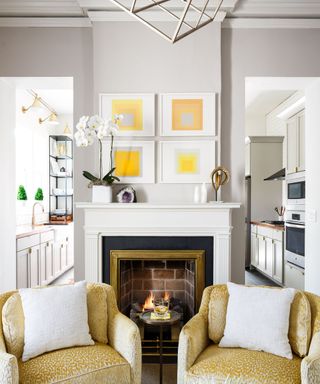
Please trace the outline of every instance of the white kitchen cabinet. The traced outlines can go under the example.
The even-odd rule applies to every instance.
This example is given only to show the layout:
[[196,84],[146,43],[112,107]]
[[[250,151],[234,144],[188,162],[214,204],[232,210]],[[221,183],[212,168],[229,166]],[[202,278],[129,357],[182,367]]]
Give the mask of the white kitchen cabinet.
[[23,288],[25,288],[29,286],[28,267],[29,248],[22,250],[17,252],[17,287],[18,289]]
[[73,254],[73,228],[71,224],[57,228],[56,231],[55,254],[54,259],[55,257],[55,276],[59,276],[68,269],[73,266],[74,261]]
[[33,247],[29,249],[29,257],[28,261],[29,267],[29,275],[30,277],[29,282],[29,286],[32,287],[36,287],[40,285],[40,246],[38,245]]
[[305,286],[305,281],[304,270],[291,264],[287,263],[285,265],[285,286],[288,287],[294,288],[300,290],[304,290]]
[[23,288],[47,285],[57,278],[68,269],[73,266],[73,227],[68,225],[62,228],[48,230],[35,234],[20,236],[17,240],[17,288]]
[[255,233],[251,233],[251,264],[252,266],[257,267],[258,265],[258,251],[257,247],[258,245],[257,234]]
[[282,241],[277,240],[273,239],[272,241],[273,245],[273,259],[272,276],[274,280],[281,284],[283,283],[283,265],[284,261],[283,254],[283,245]]
[[40,246],[38,245],[21,250],[17,251],[17,288],[20,289],[20,288],[35,287],[39,285],[40,279]]
[[41,250],[40,255],[41,259],[40,264],[40,281],[41,285],[46,285],[51,281],[53,280],[54,276],[54,241],[52,240],[41,244]]
[[299,158],[298,167],[298,171],[304,171],[305,169],[305,114],[301,113],[298,118],[299,120],[299,143],[298,150]]
[[304,110],[290,118],[287,122],[286,134],[287,166],[287,174],[290,174],[306,170],[305,169],[305,123]]
[[283,267],[284,259],[283,242],[284,232],[270,227],[259,226],[252,225],[251,240],[251,265],[271,279],[282,285],[283,283]]
[[266,244],[265,237],[260,235],[257,236],[258,242],[258,267],[261,271],[266,272]]
[[268,238],[265,238],[266,250],[266,262],[265,273],[269,276],[273,276],[273,256],[274,258],[273,251],[273,240],[274,239],[266,237]]

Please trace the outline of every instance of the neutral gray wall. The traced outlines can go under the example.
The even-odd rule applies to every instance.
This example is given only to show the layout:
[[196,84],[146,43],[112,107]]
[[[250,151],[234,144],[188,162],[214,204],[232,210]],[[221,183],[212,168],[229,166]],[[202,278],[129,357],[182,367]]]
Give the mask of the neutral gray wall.
[[[244,155],[245,119],[245,76],[280,76],[315,77],[320,76],[320,57],[319,52],[320,30],[260,29],[222,29],[222,163],[231,169],[231,182],[226,186],[224,198],[227,200],[244,202],[244,165],[245,159]],[[243,278],[245,233],[244,218],[244,209],[234,211],[233,253],[232,258],[232,280],[241,282]],[[305,166],[308,170],[308,162]]]
[[0,242],[1,246],[0,265],[0,293],[16,289],[16,225],[15,218],[16,209],[15,202],[16,204],[15,162],[15,88],[5,80],[0,78],[0,125],[1,129],[0,152],[0,161],[2,165],[1,170],[3,185],[0,189],[0,210],[1,214],[0,229]]
[[[95,109],[98,113],[98,99],[99,93],[147,93],[212,92],[220,93],[221,86],[220,33],[220,24],[213,24],[173,46],[140,23],[132,22],[98,22],[93,25],[94,77],[94,89]],[[135,185],[138,201],[169,202],[193,201],[194,185],[177,184],[173,185],[155,184]],[[213,199],[213,193],[209,193],[209,198]]]
[[[92,30],[88,28],[0,28],[0,77],[47,77],[72,76],[74,80],[74,122],[78,119],[80,115],[92,113],[93,98],[92,45]],[[75,147],[74,175],[75,191],[75,201],[84,201],[89,199],[89,192],[81,174],[83,169],[90,168],[93,161],[93,155],[92,150],[87,150],[85,154]],[[83,278],[84,274],[84,263],[83,218],[80,212],[75,212],[75,261],[76,279]],[[14,175],[15,164],[9,162],[5,165],[13,170]],[[3,125],[0,130],[7,129]]]

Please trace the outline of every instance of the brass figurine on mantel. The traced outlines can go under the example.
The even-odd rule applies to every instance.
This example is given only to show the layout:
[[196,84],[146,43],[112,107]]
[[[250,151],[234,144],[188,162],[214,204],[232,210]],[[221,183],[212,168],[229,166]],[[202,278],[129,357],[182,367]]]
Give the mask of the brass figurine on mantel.
[[215,168],[211,174],[211,177],[212,185],[215,191],[215,201],[217,201],[218,191],[221,186],[226,184],[229,182],[230,178],[230,172],[225,168],[221,166],[219,166]]

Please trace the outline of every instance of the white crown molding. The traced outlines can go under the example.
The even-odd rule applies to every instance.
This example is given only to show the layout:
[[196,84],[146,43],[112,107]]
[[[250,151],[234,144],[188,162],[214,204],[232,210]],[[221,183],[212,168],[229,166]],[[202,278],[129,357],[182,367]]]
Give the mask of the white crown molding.
[[[133,17],[127,13],[123,11],[88,11],[88,16],[91,22],[101,22],[112,21],[133,22],[137,22],[137,20]],[[171,21],[175,22],[175,20],[169,15],[163,12],[159,11],[146,11],[142,13],[147,21]],[[217,13],[216,18],[213,22],[222,22],[226,16],[226,12],[221,12],[221,11]],[[191,21],[195,21],[198,19],[194,18],[195,19]]]
[[60,28],[67,27],[92,27],[91,23],[89,19],[85,17],[71,17],[73,18],[65,17],[36,17],[38,18],[30,17],[0,17],[0,27],[56,27]]
[[287,19],[265,18],[226,18],[222,24],[222,28],[241,29],[316,29],[320,28],[320,19]]
[[[78,3],[80,7],[89,10],[87,11],[93,10],[91,11],[98,10],[108,10],[116,8],[115,6],[105,0],[77,0]],[[231,11],[235,6],[238,0],[224,0],[221,9],[224,11]],[[170,9],[170,5],[167,5],[167,8]]]
[[13,17],[16,15],[20,17],[23,15],[30,15],[34,16],[41,15],[45,15],[47,16],[53,14],[56,16],[60,14],[66,16],[79,16],[83,15],[83,11],[75,1],[70,1],[66,0],[60,1],[26,1],[17,3],[16,1],[13,0],[9,1],[0,1],[0,13],[3,15],[7,15]]
[[263,1],[248,0],[237,3],[238,5],[232,13],[232,16],[237,17],[270,17],[272,16],[276,18],[281,17],[304,17],[309,16],[314,17],[320,14],[320,3],[310,2],[304,0],[297,3],[290,1],[279,0],[276,2],[272,1]]

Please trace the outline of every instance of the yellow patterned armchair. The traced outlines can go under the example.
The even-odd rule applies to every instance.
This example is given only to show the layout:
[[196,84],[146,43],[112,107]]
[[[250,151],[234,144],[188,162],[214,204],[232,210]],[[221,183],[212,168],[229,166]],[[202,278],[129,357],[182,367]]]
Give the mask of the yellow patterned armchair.
[[[23,340],[24,320],[20,297],[16,292],[9,292],[0,295],[0,384],[51,384],[55,383],[72,384],[114,383],[119,384],[141,384],[141,344],[139,331],[135,323],[119,312],[114,292],[111,286],[104,284],[88,284],[87,288],[88,308],[88,320],[91,335],[96,345],[62,349],[47,353],[24,362],[21,361],[23,346]],[[11,325],[11,335],[4,331],[6,322],[10,321],[12,315],[12,323],[19,325],[15,328]]]
[[291,360],[268,353],[237,348],[220,348],[218,344],[223,335],[225,324],[228,295],[227,287],[224,285],[208,286],[204,291],[199,312],[183,328],[180,334],[178,357],[178,384],[207,384],[211,383],[258,384],[320,384],[320,297],[306,292],[297,292],[291,307],[289,331],[289,341],[295,357]]

